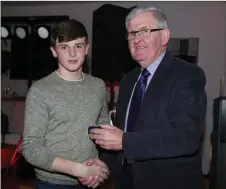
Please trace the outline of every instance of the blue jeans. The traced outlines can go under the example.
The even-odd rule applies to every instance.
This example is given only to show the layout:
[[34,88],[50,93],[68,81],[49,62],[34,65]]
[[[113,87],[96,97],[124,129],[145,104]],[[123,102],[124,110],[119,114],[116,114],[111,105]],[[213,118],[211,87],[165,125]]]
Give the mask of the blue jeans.
[[38,179],[36,179],[35,186],[35,188],[33,189],[88,189],[88,187],[78,184],[76,185],[62,185],[49,183]]

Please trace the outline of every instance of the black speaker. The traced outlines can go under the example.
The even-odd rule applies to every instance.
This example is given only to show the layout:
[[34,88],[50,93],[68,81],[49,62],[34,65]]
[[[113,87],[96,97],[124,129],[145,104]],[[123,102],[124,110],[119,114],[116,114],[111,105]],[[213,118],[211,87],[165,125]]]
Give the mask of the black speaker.
[[27,79],[28,77],[29,58],[30,48],[31,48],[30,41],[28,34],[27,33],[25,38],[20,38],[15,35],[12,38],[11,52],[12,58],[10,64],[10,79]]
[[214,100],[213,121],[213,131],[211,136],[212,150],[212,157],[210,173],[210,189],[225,189],[226,187],[226,135],[226,97],[220,97]]
[[93,27],[92,50],[92,75],[103,79],[104,80],[116,81],[120,81],[123,75],[138,65],[132,58],[130,54],[127,41],[125,35],[126,34],[125,21],[126,16],[131,9],[129,9],[109,4],[105,4],[93,12]]
[[[45,38],[41,38],[37,33],[37,28],[38,28],[37,26],[34,30],[33,42],[32,51],[32,58],[33,56],[32,63],[32,78],[35,80],[40,79],[46,76],[58,68],[57,60],[54,58],[51,52],[50,48],[51,44],[50,35],[49,36]],[[48,29],[48,31],[51,31],[51,28],[46,26],[44,27]]]

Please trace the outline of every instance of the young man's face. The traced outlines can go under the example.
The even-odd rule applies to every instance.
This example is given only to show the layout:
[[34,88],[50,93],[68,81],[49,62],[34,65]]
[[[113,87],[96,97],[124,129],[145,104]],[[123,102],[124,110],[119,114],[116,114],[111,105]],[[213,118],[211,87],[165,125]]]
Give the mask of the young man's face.
[[88,54],[88,50],[89,46],[86,42],[85,38],[84,37],[82,38],[78,38],[78,39],[67,42],[63,42],[59,43],[57,39],[55,46],[56,47],[51,47],[51,50],[54,57],[57,57],[59,69],[63,69],[68,71],[71,72],[75,72],[79,70],[82,70],[82,66],[85,60],[85,56]]

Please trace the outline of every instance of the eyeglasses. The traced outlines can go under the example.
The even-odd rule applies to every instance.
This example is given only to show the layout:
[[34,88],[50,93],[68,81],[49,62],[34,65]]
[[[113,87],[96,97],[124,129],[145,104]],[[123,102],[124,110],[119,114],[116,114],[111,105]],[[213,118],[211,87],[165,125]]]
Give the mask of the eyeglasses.
[[135,31],[130,32],[126,34],[126,39],[129,40],[133,40],[136,36],[145,37],[150,36],[152,32],[163,30],[165,29],[162,28],[160,29],[143,29]]

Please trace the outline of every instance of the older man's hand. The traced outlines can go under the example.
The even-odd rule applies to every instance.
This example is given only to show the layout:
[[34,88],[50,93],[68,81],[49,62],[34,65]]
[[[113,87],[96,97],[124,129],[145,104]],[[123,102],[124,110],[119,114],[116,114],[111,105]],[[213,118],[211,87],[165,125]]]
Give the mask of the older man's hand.
[[101,129],[92,129],[90,132],[91,137],[95,142],[98,145],[105,149],[110,150],[121,150],[122,148],[122,140],[123,134],[124,132],[118,128],[114,126],[106,125],[100,125]]

